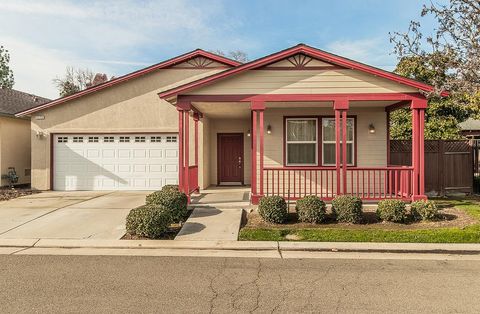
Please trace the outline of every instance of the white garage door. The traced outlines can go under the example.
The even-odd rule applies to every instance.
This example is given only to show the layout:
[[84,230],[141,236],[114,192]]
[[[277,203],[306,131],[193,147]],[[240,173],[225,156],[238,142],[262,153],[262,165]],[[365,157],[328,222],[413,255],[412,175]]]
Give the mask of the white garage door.
[[167,184],[178,184],[178,143],[176,134],[123,134],[119,135],[109,134],[75,135],[54,135],[54,190],[157,190]]

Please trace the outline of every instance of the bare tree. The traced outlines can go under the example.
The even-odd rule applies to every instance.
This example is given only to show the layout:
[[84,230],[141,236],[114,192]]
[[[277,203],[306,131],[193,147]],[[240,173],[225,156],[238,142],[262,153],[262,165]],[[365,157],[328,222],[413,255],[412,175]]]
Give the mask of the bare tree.
[[221,56],[222,56],[244,63],[248,61],[248,56],[246,52],[240,50],[236,50],[230,51],[227,53],[221,50],[214,50],[211,52]]
[[108,76],[103,73],[98,73],[94,74],[90,69],[86,69],[75,68],[70,66],[66,68],[65,76],[61,78],[57,78],[53,79],[53,82],[56,86],[59,92],[60,97],[64,97],[78,92],[85,89],[102,83],[108,81]]

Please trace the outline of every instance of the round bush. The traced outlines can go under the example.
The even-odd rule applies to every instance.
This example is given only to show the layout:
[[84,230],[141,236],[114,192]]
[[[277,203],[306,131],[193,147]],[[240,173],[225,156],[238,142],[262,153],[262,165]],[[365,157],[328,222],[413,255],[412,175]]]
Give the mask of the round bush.
[[435,203],[436,202],[425,200],[419,200],[421,201],[416,201],[411,203],[411,206],[410,211],[415,221],[416,220],[422,220],[426,221],[427,220],[434,220],[438,213],[438,209]]
[[385,221],[398,222],[405,222],[407,219],[407,213],[406,206],[404,202],[400,200],[395,200],[383,200],[379,202],[376,213],[378,218]]
[[179,186],[177,185],[167,185],[163,186],[161,190],[163,191],[170,190],[179,191]]
[[168,229],[173,220],[170,212],[161,206],[153,205],[145,205],[140,207],[131,210],[131,211],[127,217],[127,230],[129,234],[133,234],[150,238],[157,238],[164,234]]
[[288,214],[287,205],[285,201],[282,197],[278,196],[266,196],[261,198],[259,203],[258,212],[261,217],[267,222],[272,223],[283,223],[286,221]]
[[126,229],[127,233],[132,234],[132,235],[137,233],[136,232],[138,226],[141,222],[143,215],[144,210],[144,206],[140,206],[131,210],[130,211],[126,218]]
[[326,205],[319,197],[312,195],[303,198],[297,201],[296,206],[296,211],[298,216],[298,220],[303,222],[314,223],[319,223],[325,220],[326,212]]
[[188,199],[186,195],[177,189],[171,188],[161,189],[163,190],[154,192],[146,196],[146,205],[160,205],[171,212],[172,218],[175,222],[179,222],[183,220],[186,215],[188,210],[187,207]]
[[360,198],[354,196],[348,195],[341,195],[335,197],[332,201],[332,211],[336,218],[338,222],[355,223],[359,223],[363,220],[362,206],[362,202]]

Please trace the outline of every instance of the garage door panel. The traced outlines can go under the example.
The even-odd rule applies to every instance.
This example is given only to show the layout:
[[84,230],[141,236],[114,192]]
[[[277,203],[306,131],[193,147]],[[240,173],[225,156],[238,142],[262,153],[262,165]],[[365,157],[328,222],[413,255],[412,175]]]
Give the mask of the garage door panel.
[[63,135],[54,137],[54,189],[59,190],[157,190],[166,184],[178,184],[178,142],[167,141],[167,137],[176,140],[176,134],[160,135],[115,135],[111,134],[95,135]]

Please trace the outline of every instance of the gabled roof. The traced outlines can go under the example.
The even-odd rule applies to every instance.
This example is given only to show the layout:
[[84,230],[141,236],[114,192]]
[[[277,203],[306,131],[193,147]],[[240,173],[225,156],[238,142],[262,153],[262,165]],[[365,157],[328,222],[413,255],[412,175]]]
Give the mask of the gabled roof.
[[6,115],[13,116],[17,113],[46,103],[50,101],[50,99],[45,98],[31,94],[12,89],[0,88],[0,115]]
[[155,71],[159,69],[165,69],[197,57],[202,57],[207,58],[230,67],[234,67],[240,65],[241,63],[237,61],[212,53],[199,49],[198,49],[156,64],[108,81],[91,87],[71,95],[65,97],[59,98],[42,105],[36,106],[30,109],[19,112],[16,116],[21,116],[26,115],[75,99],[79,98],[118,84],[141,76]]
[[[377,68],[346,58],[303,44],[300,44],[295,46],[238,66],[228,70],[194,81],[188,83],[162,92],[158,94],[160,98],[166,99],[191,90],[212,84],[223,79],[228,78],[246,71],[260,68],[300,53],[325,62],[345,68],[357,70],[390,80],[428,92],[434,91],[434,87],[415,80],[411,79]],[[449,94],[446,92],[442,92],[442,97]]]

